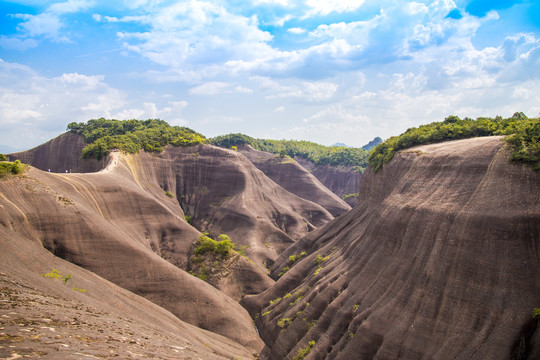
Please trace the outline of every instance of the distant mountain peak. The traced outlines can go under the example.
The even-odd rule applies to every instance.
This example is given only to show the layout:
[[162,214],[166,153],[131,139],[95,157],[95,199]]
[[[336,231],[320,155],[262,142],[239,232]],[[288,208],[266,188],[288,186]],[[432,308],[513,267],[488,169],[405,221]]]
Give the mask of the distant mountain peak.
[[345,147],[349,148],[352,147],[343,143],[338,143],[340,142],[336,143],[335,143],[330,146],[337,147]]
[[383,140],[379,137],[375,137],[374,139],[367,144],[363,146],[362,145],[362,149],[366,150],[370,150],[377,146],[378,144],[383,142]]

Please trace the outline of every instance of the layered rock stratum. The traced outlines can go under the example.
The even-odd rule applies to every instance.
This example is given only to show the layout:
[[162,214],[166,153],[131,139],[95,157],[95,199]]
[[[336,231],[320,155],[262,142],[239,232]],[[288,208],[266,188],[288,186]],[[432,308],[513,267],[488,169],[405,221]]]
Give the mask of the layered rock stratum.
[[[286,267],[291,267],[275,285],[259,295],[246,297],[243,303],[252,312],[266,346],[261,355],[261,359],[285,359],[310,349],[308,359],[540,359],[540,333],[537,320],[532,318],[533,309],[540,303],[540,175],[525,166],[508,163],[509,151],[504,147],[500,137],[488,137],[428,145],[399,152],[377,175],[368,170],[360,185],[359,205],[351,211],[295,243],[280,256],[271,271],[275,278]],[[304,251],[304,256],[292,264],[289,256],[299,256]]]
[[[307,359],[540,359],[540,332],[531,312],[540,305],[540,175],[524,165],[509,164],[509,152],[499,137],[480,138],[429,145],[401,151],[379,173],[365,172],[359,191],[359,204],[351,210],[295,162],[260,153],[226,150],[207,145],[179,148],[168,146],[160,153],[123,154],[115,152],[101,162],[79,159],[83,145],[77,135],[66,134],[31,151],[10,155],[33,165],[24,175],[1,178],[0,182],[0,356],[60,359],[121,357],[144,358],[236,358],[291,359],[301,354]],[[229,267],[212,275],[212,286],[190,274],[195,244],[203,231],[214,237],[225,232],[250,258],[234,254],[226,260]],[[270,267],[270,277],[263,266]]]

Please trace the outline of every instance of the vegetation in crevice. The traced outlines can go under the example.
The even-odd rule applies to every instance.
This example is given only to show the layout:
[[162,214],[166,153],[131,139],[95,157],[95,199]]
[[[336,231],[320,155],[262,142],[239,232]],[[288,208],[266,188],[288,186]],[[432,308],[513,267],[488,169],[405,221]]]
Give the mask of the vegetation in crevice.
[[188,268],[189,273],[217,287],[220,280],[231,275],[234,265],[237,263],[241,256],[245,257],[250,261],[241,249],[246,247],[241,247],[240,250],[236,250],[236,245],[226,234],[222,234],[215,240],[209,237],[207,233],[203,233],[194,244],[193,255],[191,256]]
[[[57,269],[53,268],[50,272],[42,274],[40,275],[46,278],[56,279],[60,279],[65,285],[73,278],[72,273],[65,275]],[[86,289],[82,289],[74,286],[73,288],[72,286],[72,290],[83,293],[87,291]]]
[[525,163],[532,167],[536,171],[540,170],[540,118],[528,118],[521,112],[517,112],[512,117],[504,119],[499,116],[493,118],[481,117],[474,120],[469,118],[461,119],[456,116],[450,116],[441,122],[436,122],[409,129],[401,135],[392,137],[377,146],[369,155],[368,162],[375,172],[381,169],[384,163],[388,163],[397,151],[415,146],[453,140],[484,136],[503,135],[507,136],[505,141],[512,150],[511,161]]
[[345,166],[352,166],[354,171],[359,172],[363,172],[367,166],[367,158],[370,152],[361,148],[353,148],[338,146],[326,146],[307,141],[258,139],[242,134],[241,133],[218,136],[209,140],[214,145],[229,149],[233,147],[248,145],[252,146],[254,149],[271,153],[278,154],[283,158],[288,157],[294,158],[297,156],[302,157],[318,165]]
[[302,360],[309,354],[311,350],[315,345],[315,341],[311,340],[305,348],[300,348],[297,353],[292,359],[293,360]]
[[354,197],[358,197],[359,195],[359,193],[350,193],[352,194],[347,194],[342,196],[342,200],[344,200],[344,201],[350,198]]
[[146,151],[154,151],[158,152],[162,151],[164,146],[168,145],[181,146],[191,146],[207,142],[206,138],[202,135],[186,127],[170,126],[167,122],[158,119],[138,120],[118,120],[101,118],[89,120],[87,123],[79,123],[73,122],[68,124],[67,129],[72,133],[81,135],[87,144],[82,152],[82,158],[88,158],[93,157],[99,159],[108,154],[111,149],[118,149],[130,153],[135,153],[142,149]]

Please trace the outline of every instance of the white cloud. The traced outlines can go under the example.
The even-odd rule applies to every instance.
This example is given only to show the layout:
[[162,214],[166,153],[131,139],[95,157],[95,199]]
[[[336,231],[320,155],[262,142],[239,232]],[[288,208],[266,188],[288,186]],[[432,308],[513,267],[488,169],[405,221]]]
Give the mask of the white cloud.
[[0,47],[9,50],[18,50],[23,51],[28,49],[38,47],[38,42],[34,39],[29,39],[14,37],[9,37],[1,34],[0,39]]
[[318,15],[327,15],[333,12],[341,13],[348,12],[356,10],[362,6],[365,0],[335,0],[331,1],[325,0],[307,0],[306,3],[310,8],[310,9],[306,15],[306,17]]
[[125,93],[108,85],[102,75],[92,76],[75,73],[67,73],[51,78],[42,76],[29,67],[15,63],[11,63],[0,60],[0,127],[3,135],[2,144],[18,148],[22,146],[29,148],[49,140],[65,131],[67,124],[73,121],[80,122],[85,122],[90,119],[102,117],[123,119],[136,118],[142,119],[151,118],[162,118],[174,125],[184,125],[188,122],[182,118],[182,112],[189,104],[182,100],[168,102],[165,106],[161,107],[150,101],[144,102],[142,107],[134,106],[128,102],[128,98]]
[[286,84],[281,84],[277,81],[264,77],[256,77],[252,78],[259,83],[259,88],[268,93],[265,99],[272,99],[295,98],[302,99],[308,102],[320,102],[327,101],[333,98],[338,89],[338,85],[330,82],[309,82],[305,81],[299,83],[295,81],[284,81]]
[[249,94],[253,92],[253,90],[243,86],[238,85],[236,86],[232,84],[221,82],[208,82],[192,88],[188,91],[192,95],[206,95],[206,96],[222,94],[227,93],[240,93]]
[[225,8],[208,2],[193,0],[185,3],[177,3],[160,8],[143,16],[117,19],[120,21],[131,21],[143,24],[151,28],[145,32],[119,32],[118,37],[124,41],[124,45],[128,50],[138,53],[156,63],[176,69],[182,69],[186,71],[206,71],[216,64],[221,66],[229,60],[246,59],[256,59],[267,55],[273,52],[268,43],[273,38],[269,33],[259,29],[257,17],[247,17],[230,13]]
[[304,34],[306,31],[305,29],[297,27],[295,27],[287,29],[287,31],[293,34],[300,35],[300,34]]
[[17,26],[19,34],[9,37],[4,37],[4,40],[0,44],[3,48],[13,48],[15,44],[21,51],[36,46],[35,42],[28,42],[33,38],[38,38],[42,37],[57,42],[70,42],[69,37],[64,34],[61,30],[65,25],[61,19],[62,15],[78,12],[89,8],[94,5],[94,1],[82,0],[69,0],[65,2],[52,4],[42,13],[36,15],[28,14],[10,14],[14,18],[23,20]]

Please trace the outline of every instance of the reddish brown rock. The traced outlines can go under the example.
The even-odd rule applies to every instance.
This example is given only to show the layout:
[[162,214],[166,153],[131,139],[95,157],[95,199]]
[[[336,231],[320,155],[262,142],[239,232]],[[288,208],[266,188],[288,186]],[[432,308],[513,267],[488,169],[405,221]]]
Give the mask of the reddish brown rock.
[[[509,151],[502,146],[501,137],[464,140],[424,146],[398,153],[377,175],[368,170],[360,187],[360,203],[352,211],[301,239],[282,254],[272,269],[274,276],[286,266],[291,267],[273,287],[261,294],[244,299],[244,303],[254,316],[259,314],[256,322],[266,346],[260,358],[280,359],[291,357],[314,341],[309,358],[342,359],[457,359],[534,359],[540,357],[540,338],[537,320],[532,319],[532,310],[540,305],[540,174],[523,165],[509,164]],[[292,265],[288,257],[306,251],[306,256]]]
[[320,205],[329,211],[335,217],[340,216],[352,208],[339,197],[322,184],[318,179],[296,161],[291,158],[256,150],[248,145],[241,148],[240,152],[246,156],[253,164],[267,175],[272,180],[290,192],[300,197]]
[[[344,199],[347,195],[356,194],[358,191],[362,175],[361,173],[354,171],[352,166],[341,166],[321,165],[317,165],[308,160],[298,156],[296,159],[300,165],[306,169],[320,181],[323,185],[329,189],[339,197]],[[351,206],[355,206],[358,200],[357,196],[349,196],[344,200]]]
[[0,183],[0,226],[29,242],[41,245],[57,256],[86,269],[166,309],[183,321],[234,340],[252,351],[257,351],[261,344],[248,314],[232,299],[210,285],[188,274],[159,256],[165,242],[182,253],[182,247],[189,248],[200,233],[183,221],[181,209],[176,202],[168,198],[156,184],[135,182],[128,161],[118,160],[118,166],[99,173],[83,174],[54,174],[31,168],[26,176],[5,178]]
[[[104,358],[108,357],[165,359],[180,358],[227,359],[231,358],[252,359],[253,350],[248,349],[230,339],[185,323],[163,308],[133,293],[121,288],[89,271],[56,257],[43,248],[40,243],[0,225],[0,316],[0,359],[16,358],[47,359]],[[54,272],[62,278],[50,277]]]

